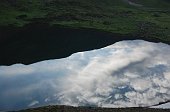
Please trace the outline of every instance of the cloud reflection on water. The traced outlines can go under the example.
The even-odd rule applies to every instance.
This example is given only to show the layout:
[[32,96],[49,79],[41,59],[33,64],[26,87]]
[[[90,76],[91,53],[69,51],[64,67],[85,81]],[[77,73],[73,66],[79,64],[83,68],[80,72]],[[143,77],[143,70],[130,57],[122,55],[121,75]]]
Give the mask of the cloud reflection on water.
[[163,101],[170,99],[170,52],[170,46],[162,43],[153,43],[140,40],[135,40],[133,41],[124,41],[118,42],[110,46],[101,49],[90,51],[76,53],[67,58],[52,60],[44,61],[29,65],[16,64],[11,66],[0,66],[0,110],[14,109],[18,109],[52,104],[71,105],[76,106],[90,106],[119,107],[146,106],[156,104]]

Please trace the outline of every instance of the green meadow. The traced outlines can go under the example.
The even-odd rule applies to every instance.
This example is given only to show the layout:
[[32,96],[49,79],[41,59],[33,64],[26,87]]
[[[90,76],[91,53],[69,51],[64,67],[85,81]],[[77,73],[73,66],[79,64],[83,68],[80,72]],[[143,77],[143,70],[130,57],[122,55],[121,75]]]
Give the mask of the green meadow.
[[141,38],[157,38],[163,41],[170,41],[170,0],[129,0],[132,2],[142,6],[136,6],[128,3],[128,0],[2,0],[0,4],[0,26],[11,26],[21,27],[27,24],[34,22],[40,22],[47,23],[51,25],[62,25],[67,27],[82,28],[89,28],[98,29],[114,33],[123,34],[130,34],[134,36],[137,36]]

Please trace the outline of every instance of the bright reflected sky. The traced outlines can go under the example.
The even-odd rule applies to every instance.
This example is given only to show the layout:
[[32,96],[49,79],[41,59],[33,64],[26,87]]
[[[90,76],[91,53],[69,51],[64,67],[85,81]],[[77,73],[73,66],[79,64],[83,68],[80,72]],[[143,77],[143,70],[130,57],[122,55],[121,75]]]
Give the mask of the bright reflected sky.
[[52,104],[56,104],[78,106],[91,106],[114,107],[127,107],[146,106],[156,104],[170,99],[170,52],[170,46],[162,43],[153,43],[140,40],[135,40],[131,41],[124,41],[118,42],[110,46],[101,49],[90,51],[76,53],[67,58],[53,60],[49,60],[29,65],[17,64],[10,66],[0,66],[0,110],[9,110],[26,108],[39,106]]

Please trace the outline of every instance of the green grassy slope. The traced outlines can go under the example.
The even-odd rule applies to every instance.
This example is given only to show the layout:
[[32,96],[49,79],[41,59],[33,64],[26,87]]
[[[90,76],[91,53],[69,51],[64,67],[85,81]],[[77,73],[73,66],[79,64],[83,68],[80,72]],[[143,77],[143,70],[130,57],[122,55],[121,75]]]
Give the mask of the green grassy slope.
[[58,24],[71,27],[79,27],[90,28],[101,29],[105,31],[114,32],[112,33],[131,34],[136,35],[141,37],[145,37],[160,38],[161,40],[170,41],[170,4],[169,0],[131,0],[129,1],[144,5],[142,7],[138,7],[132,6],[125,2],[125,0],[26,0],[2,0],[0,4],[0,26],[9,26],[7,25],[21,26],[35,21],[44,22],[48,23],[52,25]]

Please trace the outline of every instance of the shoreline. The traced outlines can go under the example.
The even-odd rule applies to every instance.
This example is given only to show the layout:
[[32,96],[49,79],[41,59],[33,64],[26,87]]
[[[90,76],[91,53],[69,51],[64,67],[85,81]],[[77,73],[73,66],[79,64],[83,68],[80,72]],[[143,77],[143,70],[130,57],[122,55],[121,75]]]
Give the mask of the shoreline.
[[4,27],[0,26],[0,50],[4,52],[0,54],[0,65],[10,65],[18,63],[27,64],[25,65],[45,60],[54,59],[64,58],[69,56],[74,53],[84,51],[92,50],[102,48],[120,41],[127,40],[134,40],[139,39],[151,42],[162,42],[168,44],[170,44],[169,40],[165,42],[159,39],[151,38],[145,38],[136,36],[132,34],[118,34],[104,31],[90,28],[72,28],[64,26],[59,25],[57,26],[50,26],[49,24],[43,23],[31,23],[33,24],[28,24],[22,27],[16,27],[12,26]]
[[166,109],[154,108],[138,107],[134,107],[122,108],[110,108],[94,107],[75,107],[71,106],[59,105],[48,105],[50,106],[46,106],[34,108],[25,109],[16,111],[13,112],[115,112],[113,111],[120,112],[169,112],[170,109]]

